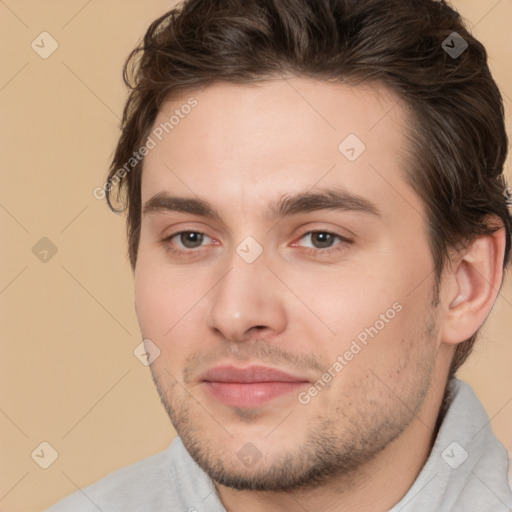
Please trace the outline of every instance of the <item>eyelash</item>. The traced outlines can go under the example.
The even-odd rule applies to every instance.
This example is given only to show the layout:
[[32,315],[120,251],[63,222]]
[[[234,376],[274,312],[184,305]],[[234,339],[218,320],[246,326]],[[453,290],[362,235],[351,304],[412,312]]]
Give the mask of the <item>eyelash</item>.
[[[298,241],[308,235],[317,234],[325,234],[330,235],[342,242],[333,247],[329,247],[324,249],[310,248],[303,248],[310,254],[314,255],[323,254],[321,255],[327,254],[341,250],[338,246],[353,243],[348,238],[333,232],[325,230],[311,230],[303,233],[299,236]],[[183,234],[187,234],[191,233],[205,236],[211,239],[204,232],[189,230],[179,231],[168,236],[161,241],[167,251],[171,252],[173,254],[184,255],[188,253],[189,255],[201,252],[201,247],[190,249],[177,249],[170,245],[170,241],[174,238]]]

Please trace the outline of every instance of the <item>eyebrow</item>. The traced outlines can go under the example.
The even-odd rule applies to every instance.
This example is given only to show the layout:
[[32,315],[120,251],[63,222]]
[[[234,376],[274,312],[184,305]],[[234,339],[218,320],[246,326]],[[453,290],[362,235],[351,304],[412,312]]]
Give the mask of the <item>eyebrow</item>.
[[[271,202],[265,215],[266,219],[282,218],[303,213],[325,210],[333,210],[365,213],[381,218],[381,213],[375,204],[363,197],[344,190],[331,188],[313,192],[305,192],[292,195],[286,195],[276,201]],[[154,213],[175,212],[192,214],[221,221],[219,213],[207,202],[203,199],[174,196],[162,192],[152,196],[143,206],[143,216]]]

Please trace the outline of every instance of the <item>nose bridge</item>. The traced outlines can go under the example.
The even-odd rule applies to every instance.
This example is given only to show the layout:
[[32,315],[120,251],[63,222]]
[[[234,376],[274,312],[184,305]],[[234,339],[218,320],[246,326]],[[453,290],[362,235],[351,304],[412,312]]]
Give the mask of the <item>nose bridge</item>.
[[285,328],[285,310],[280,298],[280,292],[271,273],[267,267],[267,258],[262,253],[254,259],[254,251],[251,257],[247,257],[254,249],[251,245],[252,241],[248,240],[239,245],[227,262],[227,270],[212,291],[208,308],[207,321],[209,327],[221,333],[226,339],[236,341],[245,339],[251,329],[258,327],[257,332],[261,334],[263,328],[278,332]]

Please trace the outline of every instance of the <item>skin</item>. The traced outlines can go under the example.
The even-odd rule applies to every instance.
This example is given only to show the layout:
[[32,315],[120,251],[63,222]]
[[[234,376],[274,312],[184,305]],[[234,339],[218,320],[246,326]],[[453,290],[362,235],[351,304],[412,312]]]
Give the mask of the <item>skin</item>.
[[[165,408],[190,454],[215,482],[218,495],[228,511],[337,510],[388,510],[406,494],[429,455],[454,347],[475,332],[489,312],[501,282],[499,259],[503,252],[503,233],[480,238],[463,252],[454,254],[442,279],[439,300],[434,302],[433,260],[428,245],[424,206],[405,179],[408,115],[394,95],[381,85],[350,87],[294,77],[244,85],[218,83],[163,104],[154,125],[164,122],[192,95],[199,104],[145,157],[142,180],[142,205],[161,192],[184,198],[201,198],[219,213],[218,219],[160,208],[143,213],[135,277],[136,307],[142,334],[159,348],[160,356],[151,364],[151,372]],[[227,364],[242,367],[257,364],[281,369],[308,381],[300,391],[307,391],[351,346],[352,341],[397,303],[402,309],[305,405],[294,391],[255,408],[232,407],[215,400],[207,392],[199,376],[214,365]],[[379,214],[341,209],[321,209],[278,217],[267,214],[269,204],[290,195],[338,188],[371,202]],[[357,134],[367,149],[352,163],[337,148],[348,134]],[[264,251],[249,264],[235,250],[250,235]],[[248,468],[237,455],[247,443],[260,460]],[[205,234],[188,241],[178,234],[184,231]]]

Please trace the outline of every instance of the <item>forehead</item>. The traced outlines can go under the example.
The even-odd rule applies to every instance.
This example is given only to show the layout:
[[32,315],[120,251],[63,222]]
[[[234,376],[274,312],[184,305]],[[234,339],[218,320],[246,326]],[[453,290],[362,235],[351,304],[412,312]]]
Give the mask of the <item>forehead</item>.
[[155,144],[144,159],[142,183],[142,204],[155,194],[165,191],[174,195],[198,196],[202,198],[228,204],[242,212],[252,208],[264,209],[264,204],[285,194],[300,193],[315,187],[342,187],[353,193],[375,199],[390,211],[422,206],[405,179],[406,156],[409,143],[406,136],[408,120],[406,112],[398,98],[382,85],[350,86],[295,77],[248,84],[217,83],[201,90],[195,90],[165,102],[160,109],[150,134]]

